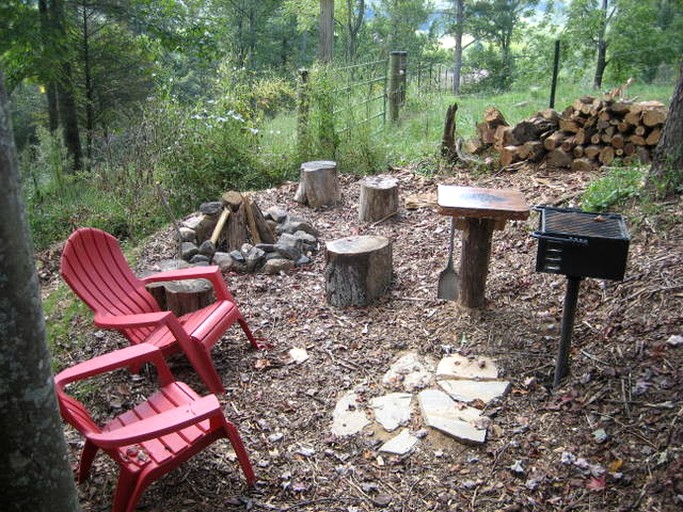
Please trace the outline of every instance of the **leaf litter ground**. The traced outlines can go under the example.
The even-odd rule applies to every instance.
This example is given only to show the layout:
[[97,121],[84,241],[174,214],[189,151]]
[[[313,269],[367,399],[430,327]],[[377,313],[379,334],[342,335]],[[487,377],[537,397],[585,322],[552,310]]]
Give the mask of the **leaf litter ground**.
[[[229,275],[225,277],[253,331],[273,345],[268,351],[253,351],[239,328],[233,327],[212,351],[228,392],[220,398],[227,416],[238,426],[257,473],[258,485],[249,492],[227,441],[218,443],[151,486],[141,498],[140,511],[254,511],[558,511],[679,510],[683,504],[683,409],[680,394],[683,348],[675,342],[683,333],[683,222],[680,201],[659,204],[656,210],[645,212],[636,205],[624,209],[632,235],[626,279],[619,283],[590,279],[582,280],[571,350],[571,375],[557,391],[550,390],[561,320],[566,278],[534,272],[536,241],[529,236],[539,221],[534,213],[528,221],[515,221],[494,233],[485,310],[469,313],[436,298],[438,275],[445,265],[450,223],[430,205],[400,211],[400,215],[375,225],[358,222],[359,177],[339,176],[343,202],[333,209],[314,211],[294,202],[295,182],[252,194],[262,209],[277,205],[310,221],[319,230],[322,247],[311,265],[285,275]],[[388,455],[377,450],[389,436],[375,425],[354,436],[336,438],[330,431],[334,406],[344,391],[358,389],[361,403],[394,390],[382,385],[382,377],[392,363],[409,350],[436,361],[448,353],[492,357],[512,387],[508,395],[483,410],[492,420],[486,444],[470,447],[431,430],[407,456]],[[327,305],[324,286],[324,242],[356,234],[384,235],[392,240],[394,276],[390,292],[372,307],[337,308]],[[399,182],[401,199],[433,197],[439,183],[522,190],[529,204],[572,205],[594,175],[533,169],[482,175],[453,171],[432,178],[395,168],[389,171]],[[143,395],[154,380],[149,370],[134,378],[122,370],[82,390],[82,399],[105,416]],[[88,318],[80,318],[61,342],[63,353],[56,362],[58,368],[126,344],[115,334],[94,330]],[[89,480],[78,487],[85,511],[109,510],[117,470],[105,456],[99,456]],[[138,272],[175,255],[174,232],[170,227],[144,243],[139,251]],[[204,390],[186,361],[180,356],[171,361],[176,377]],[[74,466],[81,446],[77,432],[66,430]],[[291,348],[305,349],[310,358],[298,365],[289,358]],[[417,411],[407,427],[415,433],[425,428]],[[57,279],[44,272],[45,290],[55,287]],[[460,248],[460,236],[456,233],[456,258]]]

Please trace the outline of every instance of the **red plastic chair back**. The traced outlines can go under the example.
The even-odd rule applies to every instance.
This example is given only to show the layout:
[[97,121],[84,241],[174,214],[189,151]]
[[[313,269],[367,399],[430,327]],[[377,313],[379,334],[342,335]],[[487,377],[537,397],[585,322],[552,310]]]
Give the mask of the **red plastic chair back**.
[[[60,272],[63,278],[72,289],[96,314],[117,315],[147,313],[160,311],[159,305],[140,280],[132,272],[115,237],[103,231],[93,228],[80,228],[73,233],[66,242],[61,259]],[[140,343],[152,333],[153,327],[123,329],[121,332],[133,343]]]

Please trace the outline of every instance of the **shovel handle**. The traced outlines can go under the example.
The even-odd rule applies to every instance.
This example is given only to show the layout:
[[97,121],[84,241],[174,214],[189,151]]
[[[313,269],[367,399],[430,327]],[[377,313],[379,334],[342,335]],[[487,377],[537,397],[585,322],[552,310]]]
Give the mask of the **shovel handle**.
[[448,259],[450,263],[452,261],[454,245],[454,237],[455,233],[456,225],[455,217],[451,217],[450,234],[449,242]]

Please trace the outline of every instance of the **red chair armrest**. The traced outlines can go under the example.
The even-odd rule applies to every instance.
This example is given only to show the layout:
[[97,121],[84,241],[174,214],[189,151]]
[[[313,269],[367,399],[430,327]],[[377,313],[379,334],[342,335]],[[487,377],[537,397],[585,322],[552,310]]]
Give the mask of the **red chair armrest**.
[[159,312],[137,314],[125,315],[107,315],[95,314],[94,323],[98,326],[104,328],[118,329],[138,327],[145,327],[157,325],[162,325],[168,322],[168,316],[173,317],[172,312],[163,311]]
[[107,353],[77,364],[58,373],[55,377],[55,381],[58,386],[62,387],[70,382],[86,379],[90,377],[135,364],[141,364],[147,362],[152,362],[158,367],[166,367],[162,351],[151,344],[142,344],[134,345]]
[[228,290],[225,282],[222,277],[219,266],[206,266],[192,267],[181,269],[165,271],[152,274],[140,279],[144,284],[167,281],[194,279],[198,279],[202,278],[210,281],[213,287],[217,300],[230,300],[235,302]]
[[185,427],[194,424],[221,413],[219,401],[214,395],[207,395],[195,401],[158,414],[152,417],[147,418],[111,431],[99,433],[92,433],[88,435],[89,439],[102,448],[111,448],[144,441],[164,435]]

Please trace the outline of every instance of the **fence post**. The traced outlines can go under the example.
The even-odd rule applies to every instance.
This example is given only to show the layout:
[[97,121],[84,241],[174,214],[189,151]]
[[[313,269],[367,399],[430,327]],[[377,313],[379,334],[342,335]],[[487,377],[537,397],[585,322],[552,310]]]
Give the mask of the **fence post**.
[[405,100],[406,66],[406,62],[407,52],[403,51],[392,51],[390,55],[390,67],[388,88],[389,106],[389,116],[390,122],[397,122],[399,114],[399,107],[404,104]]
[[309,126],[309,118],[310,106],[308,86],[309,71],[303,68],[299,70],[298,96],[297,115],[297,147],[298,157],[303,161],[308,159],[310,147]]
[[555,43],[554,59],[552,79],[550,100],[549,105],[550,109],[554,108],[555,102],[555,97],[557,82],[559,64],[560,48],[560,40],[556,40]]

